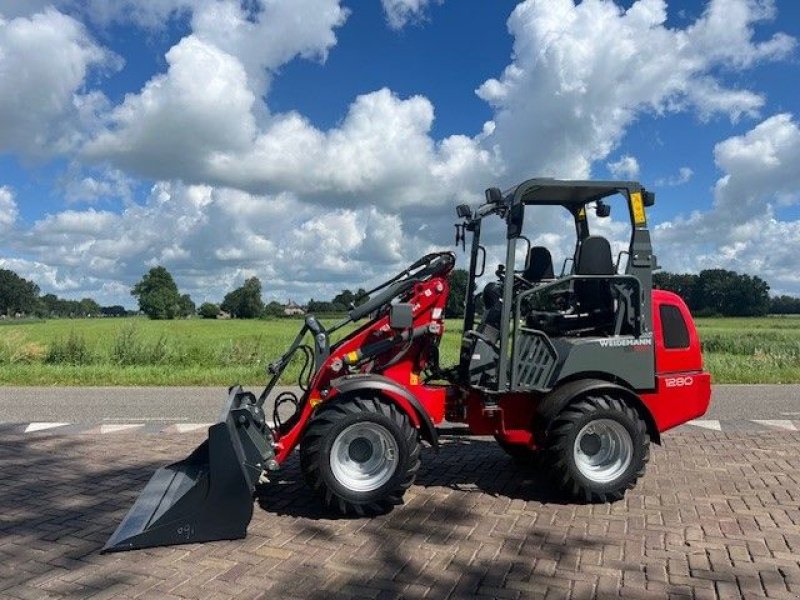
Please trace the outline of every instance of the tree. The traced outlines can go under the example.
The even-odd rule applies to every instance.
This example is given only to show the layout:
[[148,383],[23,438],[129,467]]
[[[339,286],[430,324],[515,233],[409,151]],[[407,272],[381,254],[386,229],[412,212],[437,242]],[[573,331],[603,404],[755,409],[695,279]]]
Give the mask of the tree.
[[205,319],[216,319],[220,312],[220,309],[218,305],[208,302],[204,302],[200,307],[198,312],[201,317]]
[[336,310],[334,307],[333,303],[324,301],[315,301],[313,298],[309,300],[307,307],[309,313],[315,314],[319,314],[335,312]]
[[265,308],[261,296],[261,285],[260,280],[256,277],[251,277],[245,281],[243,286],[228,293],[223,300],[221,308],[236,318],[256,318],[260,316]]
[[698,293],[698,283],[699,277],[695,274],[676,274],[665,272],[658,272],[653,275],[653,284],[655,288],[671,291],[682,297],[691,310],[701,310],[702,300],[697,297]]
[[181,296],[171,274],[162,265],[152,268],[132,289],[131,294],[138,299],[140,310],[152,319],[174,319],[176,315],[180,314],[181,304]]
[[0,312],[10,316],[18,312],[23,313],[33,313],[39,305],[39,287],[35,284],[22,278],[12,271],[4,269],[0,269]]
[[60,301],[58,297],[51,292],[40,297],[39,302],[39,307],[38,311],[40,316],[57,316]]
[[354,303],[356,296],[353,292],[348,289],[344,289],[341,293],[337,294],[331,301],[335,311],[347,311]]
[[469,277],[468,271],[461,269],[456,269],[451,272],[449,277],[450,291],[445,310],[445,317],[452,318],[463,317],[464,313],[467,288]]
[[119,305],[113,305],[109,306],[101,307],[101,314],[108,317],[121,317],[126,316],[127,312],[123,306]]
[[179,304],[179,312],[180,316],[185,318],[194,315],[196,312],[196,306],[188,294],[180,295]]
[[770,314],[784,315],[791,314],[793,315],[800,314],[800,298],[786,295],[771,297],[769,310]]
[[759,316],[767,314],[770,309],[769,285],[761,278],[722,269],[702,270],[698,275],[688,274],[656,273],[653,279],[654,287],[671,291],[681,296],[687,303],[692,312],[698,315],[747,316]]
[[78,311],[80,315],[85,317],[94,316],[99,316],[101,312],[101,308],[99,304],[94,300],[90,298],[84,298],[79,301],[78,306]]
[[722,269],[708,269],[700,272],[695,295],[695,303],[703,305],[699,309],[705,313],[727,316],[762,316],[767,314],[769,309],[769,286],[765,281],[756,276],[742,275],[735,272]]
[[270,317],[281,317],[285,315],[284,310],[284,306],[276,301],[270,301],[265,307],[264,311],[264,315]]

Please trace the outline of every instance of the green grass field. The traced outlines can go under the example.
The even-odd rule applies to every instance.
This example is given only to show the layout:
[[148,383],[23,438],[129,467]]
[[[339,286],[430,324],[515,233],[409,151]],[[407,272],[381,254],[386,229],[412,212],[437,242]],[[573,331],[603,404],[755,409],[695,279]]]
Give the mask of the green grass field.
[[[244,321],[189,320],[151,321],[144,318],[33,321],[24,323],[0,322],[0,385],[228,385],[235,382],[251,385],[264,382],[266,364],[278,357],[289,345],[302,324],[301,320]],[[710,318],[698,320],[707,366],[717,383],[800,383],[800,318],[771,318],[749,319]],[[443,365],[453,364],[457,360],[461,329],[459,321],[449,321],[442,347]],[[299,359],[286,371],[285,382],[295,381],[300,367]]]

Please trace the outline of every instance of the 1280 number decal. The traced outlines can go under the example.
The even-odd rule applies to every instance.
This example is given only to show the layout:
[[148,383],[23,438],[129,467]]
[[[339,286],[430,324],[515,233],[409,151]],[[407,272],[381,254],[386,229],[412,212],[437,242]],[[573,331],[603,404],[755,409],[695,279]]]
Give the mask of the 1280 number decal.
[[665,385],[667,388],[684,387],[692,386],[694,382],[693,377],[689,376],[682,376],[676,377],[665,378]]

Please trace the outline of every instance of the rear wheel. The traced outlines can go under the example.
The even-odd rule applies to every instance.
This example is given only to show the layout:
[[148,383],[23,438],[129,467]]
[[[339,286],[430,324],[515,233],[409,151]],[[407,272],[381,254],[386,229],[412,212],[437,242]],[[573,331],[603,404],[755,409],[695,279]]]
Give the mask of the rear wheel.
[[322,499],[325,505],[345,514],[379,514],[402,502],[403,495],[413,482],[419,469],[421,447],[417,430],[412,425],[407,416],[392,403],[371,397],[367,398],[354,397],[346,400],[322,406],[311,421],[300,445],[301,468],[306,482]]
[[607,502],[621,499],[643,474],[649,457],[649,437],[645,423],[635,409],[618,398],[606,395],[586,396],[575,401],[562,410],[551,426],[547,445],[548,465],[557,484],[572,497],[590,502]]

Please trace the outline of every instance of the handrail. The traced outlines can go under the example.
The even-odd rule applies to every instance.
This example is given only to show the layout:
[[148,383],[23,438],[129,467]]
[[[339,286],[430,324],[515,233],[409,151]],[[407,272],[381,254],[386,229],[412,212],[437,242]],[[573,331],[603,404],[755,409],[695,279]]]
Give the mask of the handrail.
[[[633,283],[641,303],[641,283],[638,278],[632,275],[624,274],[617,274],[615,275],[571,275],[552,282],[543,284],[522,292],[518,294],[515,302],[514,319],[515,324],[521,317],[521,304],[523,299],[534,294],[538,294],[543,292],[548,289],[564,285],[565,283],[583,280],[594,280],[623,281]],[[633,308],[636,312],[636,337],[641,336],[641,325],[640,321],[641,311],[641,304],[639,303]]]

